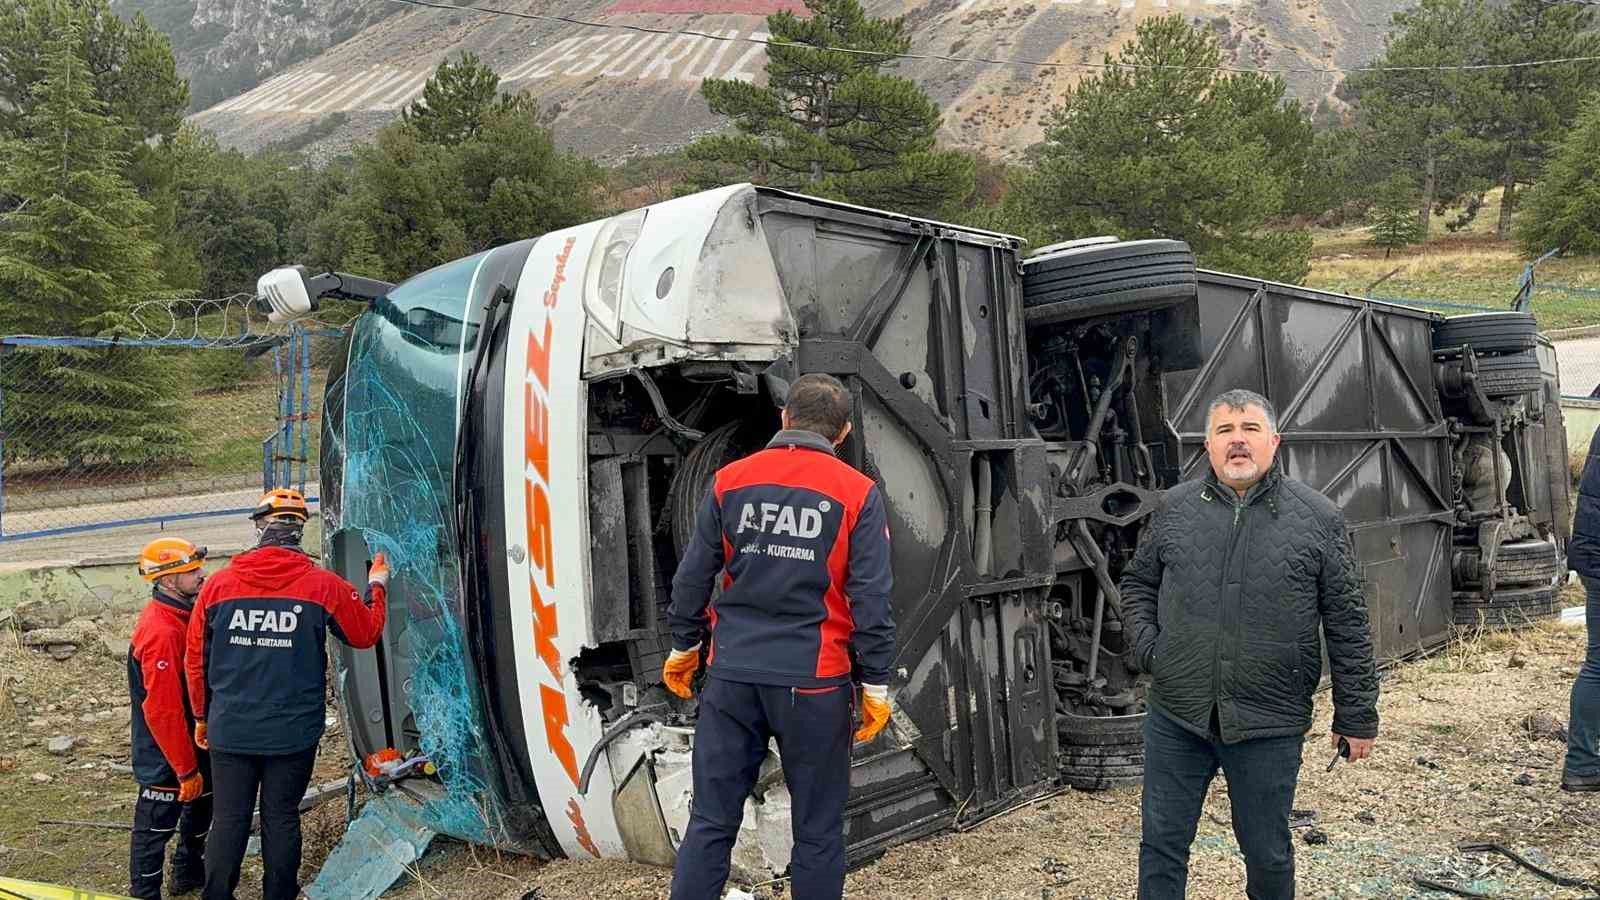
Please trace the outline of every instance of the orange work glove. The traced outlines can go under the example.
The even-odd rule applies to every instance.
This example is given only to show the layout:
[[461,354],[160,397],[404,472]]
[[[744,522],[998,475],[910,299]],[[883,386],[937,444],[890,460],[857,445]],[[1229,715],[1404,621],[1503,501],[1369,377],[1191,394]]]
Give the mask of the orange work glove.
[[203,778],[198,770],[187,777],[180,779],[178,802],[183,803],[193,802],[201,795],[203,788]]
[[385,554],[381,551],[375,554],[368,571],[368,585],[383,585],[386,589],[390,576],[390,569]]
[[864,685],[862,687],[862,725],[853,738],[857,742],[868,742],[878,735],[890,719],[890,707],[886,685]]
[[209,750],[209,743],[207,733],[207,726],[205,720],[197,720],[194,729],[194,740],[197,747],[203,750]]
[[691,682],[700,665],[699,644],[687,650],[673,650],[664,664],[662,674],[662,681],[671,692],[681,698],[688,699],[692,696]]

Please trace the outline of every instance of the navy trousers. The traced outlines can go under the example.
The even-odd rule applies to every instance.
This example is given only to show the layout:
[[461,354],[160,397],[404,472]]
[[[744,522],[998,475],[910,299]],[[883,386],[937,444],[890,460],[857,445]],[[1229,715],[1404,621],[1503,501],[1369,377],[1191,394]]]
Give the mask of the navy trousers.
[[843,813],[849,790],[850,752],[853,729],[853,688],[849,684],[816,690],[746,684],[708,676],[701,694],[693,753],[693,796],[689,826],[678,850],[671,895],[674,900],[720,900],[729,872],[730,854],[742,821],[744,803],[753,788],[770,738],[775,738],[792,804],[794,848],[790,864],[792,900],[837,900],[842,897],[845,868]]
[[1250,740],[1225,745],[1214,733],[1208,738],[1192,732],[1153,708],[1147,716],[1145,727],[1145,770],[1141,803],[1142,831],[1139,857],[1138,900],[1181,900],[1186,894],[1189,857],[1206,793],[1219,767],[1225,774],[1232,807],[1232,827],[1245,860],[1247,875],[1246,896],[1252,900],[1288,900],[1295,896],[1294,851],[1289,821],[1301,760],[1303,737],[1298,735]]
[[171,896],[189,892],[203,883],[204,875],[203,855],[212,817],[212,795],[208,762],[203,750],[198,756],[207,782],[200,797],[188,804],[177,802],[178,787],[169,785],[141,786],[135,808],[130,847],[130,896],[139,900],[160,900],[162,893],[164,857],[167,844],[176,835],[179,841],[172,855],[172,880],[169,889]]
[[1600,776],[1600,579],[1583,577],[1582,582],[1586,590],[1587,652],[1571,691],[1569,723],[1569,743],[1564,765],[1565,775],[1586,778]]
[[251,755],[212,750],[211,761],[215,781],[213,831],[206,850],[204,900],[233,900],[248,842],[253,811],[259,795],[264,900],[292,900],[299,895],[298,873],[303,852],[299,804],[310,782],[317,750],[316,746],[288,755]]

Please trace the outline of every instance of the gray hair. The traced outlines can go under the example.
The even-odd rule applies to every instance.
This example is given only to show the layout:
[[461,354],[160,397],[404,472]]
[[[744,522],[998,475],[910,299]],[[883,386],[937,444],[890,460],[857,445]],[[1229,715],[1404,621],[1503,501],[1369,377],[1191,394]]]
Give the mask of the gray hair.
[[1242,410],[1249,406],[1256,406],[1262,409],[1265,415],[1269,429],[1273,432],[1277,432],[1277,415],[1272,403],[1263,396],[1251,390],[1240,388],[1236,388],[1225,391],[1214,398],[1208,406],[1206,415],[1205,432],[1209,435],[1212,416],[1217,409],[1224,407],[1231,410]]

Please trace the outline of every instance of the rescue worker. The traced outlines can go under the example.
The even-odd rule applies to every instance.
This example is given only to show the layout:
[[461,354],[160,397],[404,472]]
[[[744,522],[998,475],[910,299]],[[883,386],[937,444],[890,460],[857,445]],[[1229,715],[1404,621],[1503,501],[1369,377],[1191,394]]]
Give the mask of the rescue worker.
[[[851,431],[852,394],[835,378],[819,373],[798,378],[789,391],[778,432],[765,449],[720,469],[697,517],[695,534],[674,577],[669,617],[674,648],[664,665],[662,681],[677,696],[689,699],[705,646],[708,670],[699,701],[692,762],[693,794],[690,822],[678,851],[671,896],[676,900],[712,900],[721,897],[744,808],[771,738],[775,738],[792,804],[791,890],[795,900],[835,900],[842,896],[845,867],[843,815],[849,788],[851,738],[854,720],[852,649],[862,685],[863,720],[854,740],[871,741],[889,720],[888,683],[896,638],[889,605],[892,582],[885,504],[875,482],[836,457],[835,449]],[[720,596],[711,598],[714,581],[722,586]]]
[[1574,681],[1570,697],[1567,752],[1564,759],[1560,788],[1570,792],[1600,792],[1600,428],[1590,442],[1581,478],[1571,539],[1567,546],[1567,565],[1579,575],[1586,594],[1585,618],[1587,637],[1586,653]]
[[323,733],[327,631],[356,649],[374,646],[385,625],[388,568],[382,552],[376,555],[369,570],[367,602],[344,578],[315,566],[300,546],[308,514],[304,497],[294,490],[278,489],[266,492],[252,514],[259,536],[257,547],[238,556],[206,583],[186,631],[188,692],[196,718],[195,744],[210,750],[215,792],[215,823],[205,860],[205,900],[232,900],[249,834],[253,808],[259,795],[264,900],[289,900],[298,894],[301,836],[298,805],[310,781],[318,742]]
[[130,896],[144,900],[160,900],[166,845],[175,832],[179,839],[172,856],[171,895],[185,894],[203,885],[203,855],[212,817],[209,765],[206,752],[197,749],[191,738],[194,721],[184,687],[185,629],[205,579],[203,568],[206,550],[180,538],[162,538],[149,542],[140,553],[138,567],[141,577],[152,585],[152,594],[133,630],[127,664],[131,712],[132,766],[139,787],[130,846]]

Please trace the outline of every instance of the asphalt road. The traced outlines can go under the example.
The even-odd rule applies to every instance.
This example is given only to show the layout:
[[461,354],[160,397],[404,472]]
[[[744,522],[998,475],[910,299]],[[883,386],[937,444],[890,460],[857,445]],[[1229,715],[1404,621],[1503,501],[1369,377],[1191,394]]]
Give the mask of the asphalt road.
[[1600,382],[1600,336],[1559,342],[1555,344],[1558,360],[1562,396],[1588,398]]

